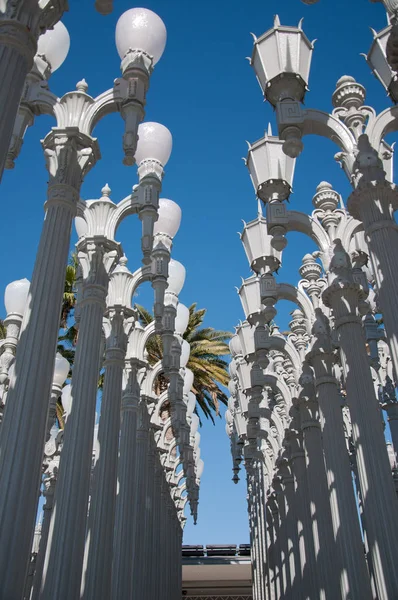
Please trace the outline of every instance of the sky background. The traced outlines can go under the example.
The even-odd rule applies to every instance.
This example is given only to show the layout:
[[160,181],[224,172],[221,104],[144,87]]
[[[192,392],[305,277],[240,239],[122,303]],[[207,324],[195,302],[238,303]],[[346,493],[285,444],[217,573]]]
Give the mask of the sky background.
[[[311,41],[317,37],[305,105],[329,112],[332,108],[331,97],[337,80],[344,74],[352,75],[368,89],[366,103],[381,111],[390,104],[383,88],[372,75],[361,53],[369,50],[372,39],[369,27],[379,30],[387,24],[382,4],[373,4],[367,0],[322,0],[314,6],[307,6],[298,0],[255,0],[243,2],[239,0],[149,0],[144,4],[133,4],[131,0],[115,0],[113,14],[103,18],[94,9],[94,0],[69,0],[70,11],[62,18],[71,35],[71,49],[66,61],[50,80],[51,90],[60,96],[74,89],[77,82],[85,77],[89,85],[88,93],[95,96],[110,88],[120,73],[120,60],[115,47],[114,32],[118,17],[126,10],[135,6],[144,6],[158,13],[167,25],[168,37],[165,53],[155,68],[147,98],[146,120],[160,122],[169,128],[173,136],[173,151],[166,169],[162,195],[176,201],[182,207],[183,217],[181,227],[174,244],[173,257],[186,265],[187,277],[180,299],[186,306],[196,301],[199,308],[207,308],[206,325],[230,331],[244,316],[235,287],[250,273],[245,254],[237,233],[242,230],[242,220],[249,221],[256,217],[257,203],[247,170],[241,158],[248,152],[245,140],[253,142],[263,136],[269,121],[277,130],[271,105],[264,104],[254,72],[245,58],[252,53],[252,32],[258,36],[272,27],[274,14],[279,14],[282,25],[296,25],[304,17],[303,29]],[[12,280],[31,276],[42,224],[47,177],[40,141],[55,124],[51,117],[38,117],[34,126],[27,132],[21,154],[13,171],[6,171],[1,186],[3,259],[0,274],[0,291]],[[244,476],[238,485],[232,484],[231,457],[223,419],[218,419],[215,426],[205,420],[201,432],[201,455],[206,463],[201,488],[198,526],[188,519],[183,543],[196,544],[245,543],[249,541]],[[137,181],[136,168],[122,166],[122,139],[124,122],[117,113],[103,120],[94,132],[100,143],[102,159],[86,178],[81,191],[84,199],[98,198],[105,183],[109,183],[115,203],[127,196]],[[312,210],[311,200],[320,181],[327,180],[346,198],[350,188],[343,172],[333,158],[338,149],[333,143],[321,138],[306,137],[303,155],[297,160],[291,208],[308,212]],[[279,281],[297,283],[302,256],[316,248],[300,234],[289,234]],[[119,227],[118,240],[122,243],[132,271],[140,266],[140,222],[132,215]],[[284,301],[278,305],[280,326],[286,329],[293,306]],[[136,302],[144,303],[148,297],[148,290],[143,290]]]

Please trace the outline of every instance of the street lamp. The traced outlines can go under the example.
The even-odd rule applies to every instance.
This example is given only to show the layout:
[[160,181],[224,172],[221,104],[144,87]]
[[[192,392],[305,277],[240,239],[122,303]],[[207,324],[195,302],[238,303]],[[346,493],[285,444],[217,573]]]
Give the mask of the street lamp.
[[[159,59],[166,38],[158,20],[148,16],[140,26],[131,22],[132,33],[127,32],[126,17],[121,17],[118,39],[119,52],[125,52],[122,61],[122,77],[116,80],[112,88],[95,99],[87,94],[87,84],[83,81],[78,83],[76,91],[65,94],[61,99],[46,92],[44,103],[37,97],[30,106],[34,114],[49,113],[49,103],[57,124],[43,141],[48,170],[50,175],[45,219],[31,283],[29,305],[22,325],[24,334],[20,341],[15,369],[15,386],[8,391],[8,408],[5,412],[0,443],[2,492],[0,492],[1,521],[0,566],[4,594],[14,597],[21,597],[25,567],[30,556],[31,530],[35,520],[37,498],[36,491],[41,475],[42,457],[54,363],[54,354],[59,328],[59,312],[64,286],[64,275],[69,251],[72,219],[76,216],[82,180],[100,156],[98,142],[92,136],[93,130],[101,118],[112,112],[120,112],[126,124],[123,144],[126,164],[133,164],[137,142],[138,125],[143,119],[146,94],[154,62]],[[145,235],[144,260],[149,256],[159,189],[158,177],[166,160],[166,151],[160,156],[139,156],[145,163],[139,170],[141,183],[139,191]],[[19,102],[9,91],[17,89],[19,84],[9,86],[4,72],[3,82],[8,91],[2,103],[3,115],[9,115],[5,106]],[[93,296],[86,312],[100,322],[102,318]],[[30,461],[22,479],[17,464],[21,464],[26,458]],[[25,519],[19,520],[21,495],[23,489]],[[163,138],[163,148],[168,148],[167,159],[171,148],[170,135]],[[6,117],[2,122],[13,125],[15,119]],[[97,330],[91,344],[100,343]],[[79,385],[72,386],[75,392],[84,382],[83,375]],[[85,366],[76,362],[75,373]],[[82,350],[84,336],[79,336],[79,345]],[[165,280],[168,275],[166,270],[159,277]],[[154,46],[154,38],[160,36],[159,44]],[[31,423],[35,422],[35,432],[32,436]],[[98,277],[104,274],[102,267],[97,272]],[[63,479],[61,466],[58,485]],[[147,30],[148,35],[142,35],[142,27]],[[80,327],[83,327],[83,306]],[[8,137],[0,132],[2,141]],[[30,63],[23,75],[24,82]],[[146,193],[151,199],[145,202]]]

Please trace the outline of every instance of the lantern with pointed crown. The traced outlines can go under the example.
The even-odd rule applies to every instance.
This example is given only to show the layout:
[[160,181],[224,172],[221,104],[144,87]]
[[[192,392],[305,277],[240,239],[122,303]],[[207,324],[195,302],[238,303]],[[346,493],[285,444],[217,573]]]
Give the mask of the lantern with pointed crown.
[[268,225],[266,220],[260,213],[256,219],[244,225],[243,231],[240,237],[243,245],[251,268],[255,273],[260,274],[267,271],[273,272],[278,270],[281,264],[282,252],[274,247],[274,236],[268,235]]
[[273,200],[284,200],[288,199],[292,190],[292,185],[295,163],[295,159],[288,156],[284,153],[283,148],[284,141],[279,139],[277,136],[273,136],[270,124],[268,130],[264,137],[249,146],[249,150],[246,162],[254,188],[258,197],[265,202]]
[[303,102],[308,83],[313,46],[302,30],[302,19],[297,27],[282,26],[276,14],[273,27],[258,38],[254,37],[254,47],[251,62],[256,74],[258,81],[266,99],[275,107],[278,102],[285,99],[291,99]]
[[390,25],[378,32],[372,29],[371,29],[373,36],[373,42],[367,56],[365,55],[366,60],[376,78],[378,79],[383,86],[394,103],[398,103],[398,78],[397,74],[393,72],[387,59],[387,41],[391,32],[392,26]]

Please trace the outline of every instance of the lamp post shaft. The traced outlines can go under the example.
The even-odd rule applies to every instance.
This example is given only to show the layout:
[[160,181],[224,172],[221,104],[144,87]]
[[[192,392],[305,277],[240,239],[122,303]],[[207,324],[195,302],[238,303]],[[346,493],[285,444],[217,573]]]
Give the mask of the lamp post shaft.
[[397,203],[398,193],[394,186],[384,179],[380,181],[361,182],[348,199],[347,206],[351,213],[362,220],[367,238],[372,269],[376,283],[379,305],[383,314],[383,318],[395,374],[398,378],[398,321],[396,317],[397,311],[398,285],[398,226],[394,220],[393,211]]
[[300,400],[300,410],[306,460],[310,505],[311,509],[312,528],[319,583],[318,595],[320,599],[331,600],[339,597],[339,584],[336,575],[340,566],[336,554],[326,473],[323,451],[322,437],[318,414],[318,403],[310,391],[310,397],[303,396]]
[[116,503],[116,512],[114,542],[114,554],[112,578],[112,598],[133,598],[132,586],[133,582],[132,577],[133,556],[136,537],[137,517],[136,506],[138,490],[137,485],[137,432],[140,391],[137,380],[137,368],[133,365],[126,370],[126,383],[122,396],[121,422],[118,469],[119,491]]
[[354,444],[356,451],[358,473],[366,527],[366,535],[372,562],[377,590],[380,600],[385,600],[398,595],[398,574],[395,566],[398,561],[396,541],[398,537],[398,525],[396,514],[398,507],[378,404],[376,400],[361,321],[358,315],[358,301],[360,290],[358,285],[340,275],[339,280],[328,288],[328,301],[333,310],[340,348],[340,352],[347,393],[347,403],[350,409]]
[[298,534],[298,545],[300,557],[301,569],[301,578],[304,598],[316,598],[318,593],[318,588],[316,562],[310,510],[310,505],[307,474],[305,460],[305,453],[302,447],[300,439],[301,436],[299,432],[293,432],[290,440],[291,454],[290,459],[291,467],[295,482],[295,507],[297,516]]
[[[0,478],[2,482],[0,493],[0,569],[3,593],[6,598],[20,600],[31,549],[31,539],[36,516],[44,444],[60,317],[60,309],[64,287],[65,273],[69,250],[71,225],[75,213],[83,173],[79,162],[80,151],[66,132],[61,135],[56,132],[47,137],[45,145],[49,152],[49,166],[51,175],[48,192],[47,208],[19,340],[13,380],[10,385],[7,404],[1,429],[0,446]],[[63,164],[63,157],[67,153],[69,157],[67,164]]]
[[333,370],[334,356],[327,352],[319,352],[313,354],[310,361],[315,371],[317,396],[321,413],[324,452],[335,541],[344,566],[344,572],[340,576],[341,598],[346,599],[351,597],[371,600],[372,595],[363,547],[362,539],[352,481],[350,462],[346,447],[341,406],[341,401],[337,381],[333,376]]
[[111,331],[106,342],[107,346],[104,365],[105,369],[104,385],[101,404],[101,413],[98,432],[98,439],[100,450],[100,454],[94,470],[88,524],[88,538],[86,544],[86,558],[87,566],[85,577],[83,599],[92,600],[102,597],[111,597],[112,562],[115,516],[115,511],[117,480],[117,469],[119,446],[120,416],[120,408],[124,360],[126,347],[123,334],[123,315],[119,310],[110,316],[111,324]]
[[[91,280],[84,283],[81,317],[79,329],[79,337],[72,380],[72,410],[67,422],[61,459],[48,545],[43,575],[41,599],[77,600],[80,596],[80,588],[83,565],[92,458],[93,438],[99,369],[99,358],[102,339],[102,323],[107,292],[105,271],[100,267],[91,274]],[[97,268],[101,259],[92,257]],[[92,254],[103,254],[97,249]]]
[[145,560],[142,548],[147,543],[143,541],[147,535],[145,528],[145,516],[146,512],[145,507],[147,497],[148,477],[149,430],[148,415],[146,401],[141,399],[139,410],[139,414],[137,434],[136,457],[136,466],[137,486],[134,495],[136,527],[135,548],[132,565],[130,565],[130,574],[132,574],[133,595],[132,597],[137,599],[144,598],[146,593]]

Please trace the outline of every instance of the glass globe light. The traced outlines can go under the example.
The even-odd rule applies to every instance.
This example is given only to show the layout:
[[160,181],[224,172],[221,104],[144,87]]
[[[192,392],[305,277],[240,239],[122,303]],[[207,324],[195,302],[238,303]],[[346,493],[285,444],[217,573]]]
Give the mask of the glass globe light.
[[196,469],[196,475],[199,480],[202,476],[204,468],[204,461],[201,459],[199,459]]
[[68,419],[67,418],[71,412],[72,404],[71,385],[69,384],[65,386],[64,386],[62,390],[62,392],[61,399],[65,414],[65,419]]
[[17,280],[7,285],[6,290],[5,288],[4,302],[7,314],[14,313],[18,314],[23,316],[25,309],[27,301],[30,286],[30,282],[25,278],[20,280]]
[[190,353],[190,344],[185,340],[183,340],[181,346],[181,348],[180,367],[185,367],[187,364],[189,359]]
[[46,59],[50,65],[53,74],[64,62],[68,54],[70,46],[70,37],[68,31],[62,22],[58,21],[52,29],[47,30],[44,34],[39,37],[38,43],[37,54],[45,56]]
[[188,326],[190,313],[188,308],[184,304],[179,303],[177,307],[175,322],[175,332],[182,336],[185,332]]
[[195,449],[199,446],[201,437],[200,433],[197,431],[194,436],[195,439],[194,444],[194,449],[197,450]]
[[177,295],[181,292],[185,281],[186,273],[185,267],[179,262],[171,259],[169,263],[168,272],[168,286],[167,291],[168,291]]
[[167,33],[166,28],[162,20],[157,14],[146,8],[132,8],[123,13],[117,22],[115,35],[117,50],[121,59],[123,59],[129,50],[141,50],[153,57],[153,62],[154,66],[160,60],[165,48],[167,37]]
[[191,431],[191,435],[195,435],[196,431],[197,432],[199,425],[199,418],[196,414],[192,414]]
[[86,221],[83,217],[79,216],[78,216],[74,218],[75,227],[76,231],[79,238],[83,237],[87,232],[88,230],[88,225]]
[[194,412],[196,405],[196,396],[193,392],[189,392],[188,395],[187,414],[187,416],[192,417],[193,417],[195,413]]
[[67,377],[69,372],[70,366],[69,362],[59,353],[56,354],[55,362],[53,380],[53,384],[61,387],[65,381]]
[[135,156],[136,163],[139,165],[143,160],[157,160],[162,166],[166,165],[170,157],[172,148],[172,137],[170,131],[164,126],[155,122],[146,122],[140,124],[138,128],[138,141]]
[[183,394],[188,396],[191,391],[194,379],[194,375],[192,371],[188,368],[186,368],[185,371],[184,379]]
[[162,198],[159,200],[158,219],[154,225],[154,235],[158,233],[164,233],[173,239],[179,229],[181,221],[181,209],[177,203],[169,199]]

